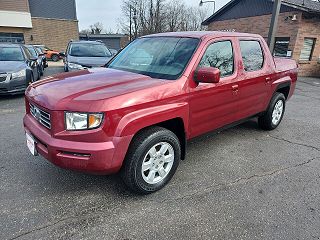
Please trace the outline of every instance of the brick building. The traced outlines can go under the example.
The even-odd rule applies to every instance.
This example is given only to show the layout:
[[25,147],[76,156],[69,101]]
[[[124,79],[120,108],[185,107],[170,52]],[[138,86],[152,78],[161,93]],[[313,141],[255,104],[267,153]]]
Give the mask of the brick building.
[[[282,0],[282,4],[278,22],[278,27],[276,37],[275,49],[273,54],[276,56],[294,58],[299,64],[300,76],[320,76],[320,3],[316,0]],[[209,30],[219,30],[256,33],[261,35],[267,40],[273,7],[273,0],[232,0],[213,15],[204,21],[202,24],[207,25]]]
[[125,47],[129,42],[129,36],[124,34],[80,34],[79,36],[80,40],[97,40],[103,42],[108,48],[118,50]]
[[65,50],[67,43],[72,39],[79,39],[78,26],[78,22],[76,12],[75,0],[0,0],[0,42],[8,42],[32,44],[44,44],[49,47],[60,51]]

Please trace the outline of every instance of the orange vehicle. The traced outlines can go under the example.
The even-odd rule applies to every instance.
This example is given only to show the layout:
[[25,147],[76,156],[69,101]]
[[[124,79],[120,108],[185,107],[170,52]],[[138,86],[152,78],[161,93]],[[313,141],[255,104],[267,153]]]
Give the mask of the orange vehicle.
[[55,62],[59,61],[61,58],[60,53],[58,51],[54,50],[51,49],[44,45],[33,45],[40,48],[45,55],[47,59],[49,59]]

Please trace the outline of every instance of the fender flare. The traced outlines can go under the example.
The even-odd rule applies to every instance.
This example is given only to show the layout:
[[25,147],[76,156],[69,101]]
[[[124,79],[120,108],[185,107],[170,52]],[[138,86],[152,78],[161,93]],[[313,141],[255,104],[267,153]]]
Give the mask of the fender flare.
[[275,90],[275,92],[280,89],[283,88],[287,87],[291,88],[291,80],[288,80],[277,84]]
[[189,111],[189,107],[187,103],[183,102],[184,103],[174,103],[151,107],[137,110],[126,115],[119,121],[117,128],[114,135],[115,137],[132,136],[142,129],[150,126],[158,124],[162,122],[167,121],[172,119],[181,118],[183,122],[184,126],[185,132],[187,132]]

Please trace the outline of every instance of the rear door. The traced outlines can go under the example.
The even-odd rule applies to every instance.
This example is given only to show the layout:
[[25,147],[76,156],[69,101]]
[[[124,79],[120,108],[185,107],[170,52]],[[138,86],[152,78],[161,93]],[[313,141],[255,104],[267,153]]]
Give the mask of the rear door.
[[[202,67],[214,67],[220,69],[221,73],[221,78],[219,83],[201,83],[191,86],[189,95],[190,117],[190,124],[189,128],[191,137],[193,137],[224,126],[234,121],[237,95],[236,89],[234,89],[234,83],[238,74],[237,59],[234,53],[234,48],[235,38],[222,38],[209,41],[205,46],[201,54],[200,60],[196,63],[195,70]],[[194,83],[195,79],[194,78],[190,81]]]
[[258,38],[239,38],[238,45],[238,50],[241,57],[240,75],[237,81],[237,86],[239,90],[238,97],[239,97],[238,102],[237,108],[236,115],[237,120],[243,119],[254,115],[265,110],[265,104],[267,100],[269,92],[271,89],[272,75],[272,71],[273,67],[269,65],[270,61],[267,54],[268,49],[264,49],[265,44]]

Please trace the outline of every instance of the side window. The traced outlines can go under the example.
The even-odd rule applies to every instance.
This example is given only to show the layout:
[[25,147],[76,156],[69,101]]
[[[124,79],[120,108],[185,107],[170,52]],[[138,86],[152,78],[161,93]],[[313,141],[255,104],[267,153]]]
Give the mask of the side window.
[[234,70],[234,61],[233,50],[231,41],[222,41],[220,42],[216,42],[212,44],[208,47],[199,64],[199,67],[214,67],[219,69],[221,73],[221,77],[232,75]]
[[312,38],[304,38],[304,44],[302,49],[301,52],[299,60],[307,61],[311,61],[312,59],[313,52],[315,45],[316,39]]
[[259,42],[260,41],[252,40],[241,40],[240,43],[241,53],[244,67],[245,71],[255,71],[260,70],[263,66],[264,62],[264,58],[261,46]]

